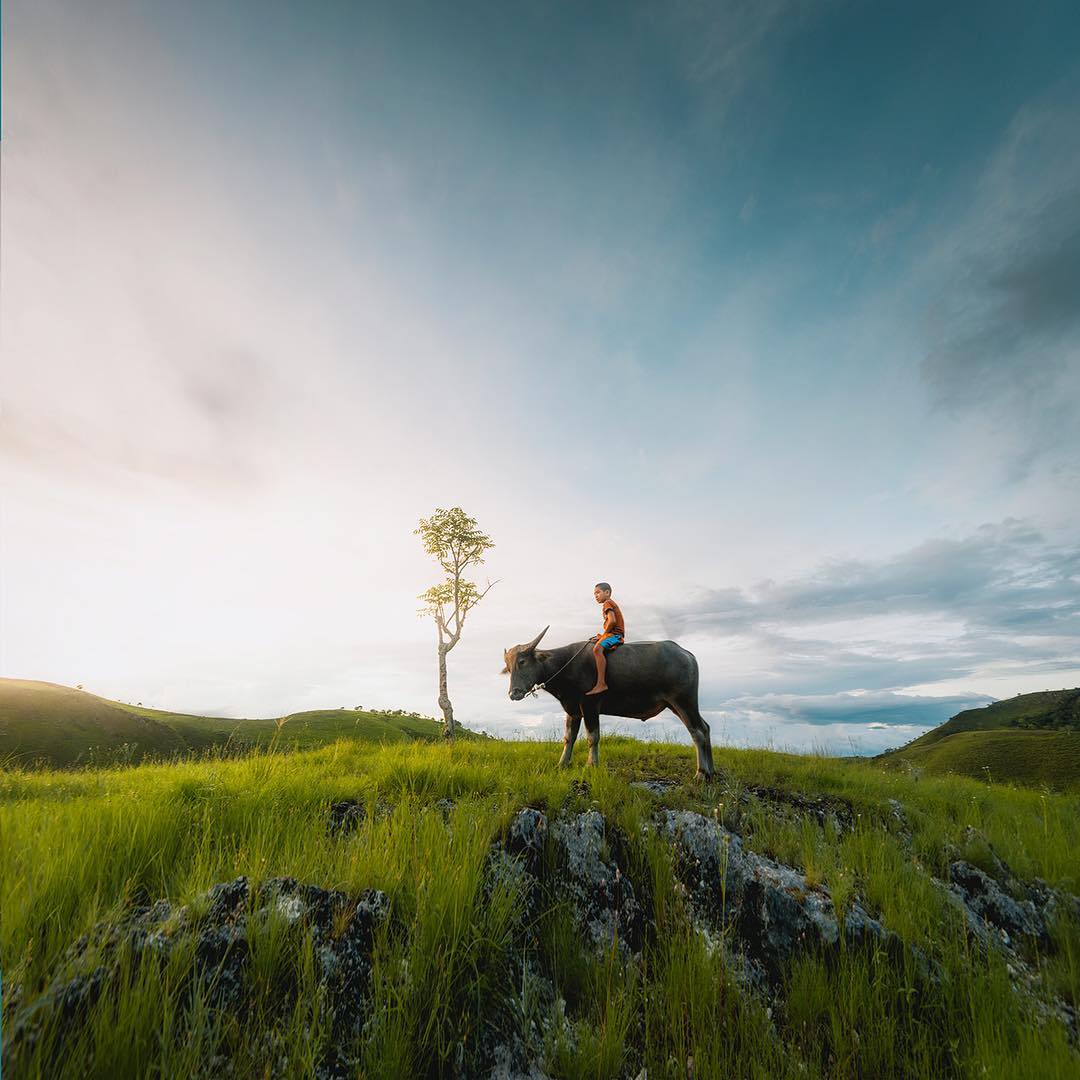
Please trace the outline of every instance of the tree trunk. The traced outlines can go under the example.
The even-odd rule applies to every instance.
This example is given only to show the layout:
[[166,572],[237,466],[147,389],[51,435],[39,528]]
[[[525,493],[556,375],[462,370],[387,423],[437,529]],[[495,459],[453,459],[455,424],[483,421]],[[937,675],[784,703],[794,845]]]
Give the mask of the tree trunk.
[[445,724],[444,735],[448,740],[453,740],[456,727],[452,704],[448,695],[447,686],[447,677],[446,654],[448,650],[440,635],[438,648],[439,668],[439,692],[438,703],[442,711]]

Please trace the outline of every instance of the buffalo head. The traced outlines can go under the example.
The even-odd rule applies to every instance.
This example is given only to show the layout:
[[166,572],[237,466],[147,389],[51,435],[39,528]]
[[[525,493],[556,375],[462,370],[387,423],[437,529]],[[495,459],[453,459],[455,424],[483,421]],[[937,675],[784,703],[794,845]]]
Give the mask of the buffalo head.
[[536,648],[549,627],[545,627],[530,643],[511,647],[504,652],[504,667],[501,673],[510,675],[510,686],[509,695],[511,700],[518,701],[525,697],[535,684],[542,680],[541,664],[536,655]]

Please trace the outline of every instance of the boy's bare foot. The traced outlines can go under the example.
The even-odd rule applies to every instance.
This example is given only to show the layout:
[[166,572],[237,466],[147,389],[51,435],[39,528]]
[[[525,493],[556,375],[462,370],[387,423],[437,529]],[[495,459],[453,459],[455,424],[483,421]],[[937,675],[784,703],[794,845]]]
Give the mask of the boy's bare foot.
[[608,688],[606,684],[596,685],[592,690],[587,691],[586,696],[598,694],[607,690]]

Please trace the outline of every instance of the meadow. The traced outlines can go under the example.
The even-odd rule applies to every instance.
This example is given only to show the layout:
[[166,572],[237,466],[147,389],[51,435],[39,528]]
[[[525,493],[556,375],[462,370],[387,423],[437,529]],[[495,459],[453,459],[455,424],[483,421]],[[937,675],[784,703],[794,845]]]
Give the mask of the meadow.
[[929,773],[962,775],[992,782],[997,780],[1065,792],[1080,793],[1080,732],[1072,729],[1062,731],[1036,730],[961,731],[931,743],[909,748],[879,759],[882,764],[894,768],[924,770]]
[[[717,747],[717,780],[695,784],[690,749],[611,736],[602,742],[600,767],[558,769],[552,743],[465,739],[453,745],[349,738],[315,749],[284,752],[274,743],[235,759],[210,751],[199,761],[57,771],[8,769],[0,774],[0,955],[4,992],[4,1074],[20,1077],[318,1076],[331,1038],[313,978],[312,945],[273,918],[252,927],[245,978],[251,1006],[242,1019],[216,1008],[204,985],[184,977],[191,958],[176,950],[162,968],[128,958],[124,976],[74,1024],[58,1010],[42,1008],[35,1040],[13,1039],[13,1020],[47,999],[47,986],[84,970],[94,957],[68,950],[97,924],[159,897],[197,907],[209,886],[245,875],[252,883],[283,875],[352,894],[371,888],[385,891],[393,914],[375,938],[364,1030],[354,1041],[352,1074],[371,1078],[465,1076],[480,1029],[493,1024],[542,1032],[536,1077],[651,1077],[1076,1077],[1080,1060],[1066,1025],[1037,1006],[1042,997],[1080,1005],[1080,926],[1064,911],[1053,925],[1048,946],[1025,954],[1035,977],[1028,994],[1014,987],[1004,954],[978,948],[939,882],[956,856],[989,869],[1004,859],[1018,878],[1080,893],[1080,798],[1070,795],[883,769],[873,763]],[[800,869],[809,884],[827,887],[841,912],[856,899],[911,949],[905,961],[878,949],[799,954],[774,997],[762,997],[737,979],[729,951],[696,928],[674,878],[671,850],[649,826],[659,806],[700,810],[738,832],[747,848]],[[557,817],[594,808],[625,837],[628,873],[647,904],[648,932],[639,955],[583,949],[565,899],[533,913],[511,880],[492,888],[485,877],[489,854],[524,805]],[[798,798],[840,800],[852,810],[845,831],[754,794],[769,788]],[[367,809],[354,830],[336,833],[326,827],[332,803],[351,799]],[[558,990],[557,1002],[531,992],[521,972],[539,970]],[[926,956],[941,977],[921,979],[915,955]],[[284,1008],[276,989],[285,982],[302,989]],[[658,794],[634,784],[643,780],[672,782]],[[529,966],[511,962],[514,950],[528,951]]]
[[33,680],[0,679],[0,766],[70,767],[136,764],[147,760],[172,761],[207,754],[242,755],[255,748],[273,745],[280,750],[314,748],[343,737],[381,742],[440,739],[443,725],[430,718],[398,710],[366,710],[361,707],[303,711],[272,718],[231,718],[180,713],[103,698],[79,689]]
[[886,767],[965,776],[987,781],[1013,783],[1062,792],[1080,793],[1080,689],[1062,689],[1023,694],[959,713],[904,746],[878,756],[877,762]]

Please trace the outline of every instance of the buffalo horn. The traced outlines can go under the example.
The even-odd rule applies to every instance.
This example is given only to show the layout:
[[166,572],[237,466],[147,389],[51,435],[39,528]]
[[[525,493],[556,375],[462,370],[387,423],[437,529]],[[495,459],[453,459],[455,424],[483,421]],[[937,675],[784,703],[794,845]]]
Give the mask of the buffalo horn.
[[520,647],[518,652],[533,652],[549,628],[547,625],[532,641],[527,644]]

